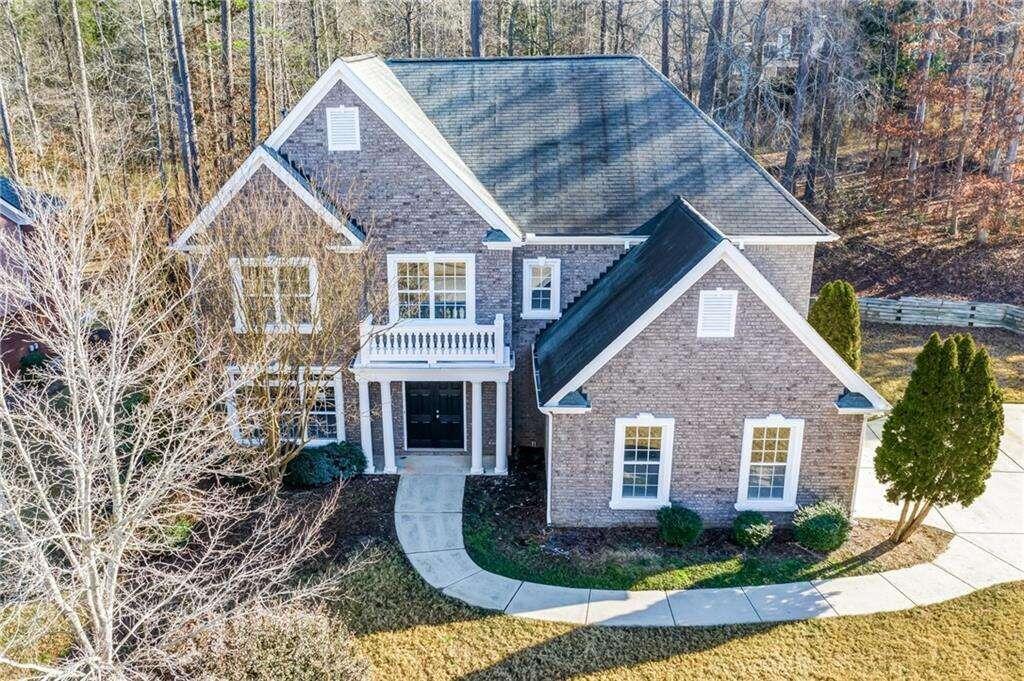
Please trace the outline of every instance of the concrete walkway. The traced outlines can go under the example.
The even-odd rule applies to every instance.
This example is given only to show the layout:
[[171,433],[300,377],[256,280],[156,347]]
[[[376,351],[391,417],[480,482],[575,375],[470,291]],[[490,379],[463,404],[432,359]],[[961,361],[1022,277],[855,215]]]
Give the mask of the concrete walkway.
[[[621,591],[559,587],[516,580],[484,571],[473,562],[464,549],[461,514],[465,478],[461,475],[402,475],[395,504],[396,533],[409,560],[425,581],[446,594],[472,605],[525,618],[581,624],[633,626],[690,626],[797,620],[894,611],[948,600],[998,583],[1024,579],[1024,405],[1007,405],[1007,426],[999,458],[984,495],[967,509],[955,505],[934,511],[927,522],[956,534],[945,552],[929,563],[869,575],[752,587],[661,591]],[[854,514],[864,517],[896,518],[899,509],[887,502],[870,466],[883,421],[871,421],[860,467]]]

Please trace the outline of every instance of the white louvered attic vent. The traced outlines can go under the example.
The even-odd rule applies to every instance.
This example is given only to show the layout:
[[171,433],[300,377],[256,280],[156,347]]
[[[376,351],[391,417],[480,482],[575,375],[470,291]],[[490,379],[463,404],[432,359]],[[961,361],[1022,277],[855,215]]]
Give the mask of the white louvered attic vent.
[[326,108],[326,122],[328,149],[332,151],[360,151],[360,138],[358,109],[354,107]]
[[737,299],[737,290],[718,290],[704,290],[700,292],[697,331],[697,337],[734,337]]

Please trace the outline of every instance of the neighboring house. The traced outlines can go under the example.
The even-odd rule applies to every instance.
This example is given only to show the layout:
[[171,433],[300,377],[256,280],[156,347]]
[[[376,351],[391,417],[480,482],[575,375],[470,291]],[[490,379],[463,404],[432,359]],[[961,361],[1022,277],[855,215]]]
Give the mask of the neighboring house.
[[[294,262],[246,261],[244,267],[298,267],[310,270],[301,294],[313,316],[318,304],[317,273],[343,266],[344,258],[373,238],[387,273],[388,317],[361,323],[361,344],[331,387],[335,422],[327,435],[362,443],[368,470],[392,472],[415,456],[448,453],[471,473],[505,473],[511,447],[543,447],[547,455],[548,521],[561,525],[652,523],[655,509],[674,501],[690,506],[712,523],[724,523],[744,507],[783,512],[824,496],[851,504],[865,415],[886,410],[888,405],[806,323],[815,245],[836,237],[681,93],[643,59],[626,56],[383,61],[371,56],[336,61],[177,240],[174,247],[187,253],[201,245],[202,231],[231,221],[226,206],[245,211],[245,187],[258,182],[294,197],[290,208],[333,230],[332,244]],[[343,218],[349,186],[362,189],[351,220]],[[279,310],[297,293],[277,287],[269,293]]]
[[[34,223],[47,211],[59,209],[62,203],[58,198],[21,185],[8,177],[0,176],[0,228],[7,239],[22,241],[30,234]],[[9,331],[0,338],[0,358],[6,370],[13,373],[19,368],[21,359],[29,352],[39,349],[38,341],[16,331]],[[31,263],[18,262],[7,249],[0,249],[0,267],[12,272],[22,272],[26,277]],[[6,318],[26,313],[25,301],[0,300],[0,313]]]

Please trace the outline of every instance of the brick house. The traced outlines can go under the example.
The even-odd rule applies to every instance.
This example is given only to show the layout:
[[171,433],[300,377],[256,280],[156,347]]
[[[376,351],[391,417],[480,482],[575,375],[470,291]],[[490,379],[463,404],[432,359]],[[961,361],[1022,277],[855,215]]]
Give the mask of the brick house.
[[[292,262],[247,259],[236,271],[235,296],[244,296],[247,268],[297,267],[310,273],[298,293],[278,286],[267,292],[280,312],[299,293],[310,320],[330,292],[317,290],[318,276],[375,240],[387,296],[386,313],[361,322],[358,348],[332,362],[338,369],[324,398],[330,422],[308,440],[346,439],[362,444],[368,472],[396,473],[403,466],[463,467],[468,473],[506,473],[512,447],[543,447],[546,455],[548,520],[561,526],[653,523],[655,509],[675,501],[694,508],[711,523],[723,523],[744,508],[783,513],[819,497],[851,503],[864,419],[889,405],[806,324],[815,245],[836,238],[729,137],[644,60],[626,56],[385,61],[368,56],[335,61],[173,244],[187,255],[199,249],[204,230],[222,228],[234,210],[245,210],[246,187],[260,186],[289,196],[288,211],[301,211],[313,225],[330,227],[328,245]],[[359,206],[347,206],[351,186],[360,188]]]
[[[6,239],[21,242],[29,236],[33,227],[43,214],[59,209],[64,205],[60,199],[23,185],[8,177],[0,176],[0,227]],[[7,372],[12,373],[18,370],[22,358],[30,352],[41,349],[38,341],[15,329],[17,323],[5,325],[9,330],[0,337],[0,361]],[[0,300],[0,314],[13,322],[17,317],[32,312],[23,301]],[[24,272],[26,277],[31,263],[21,262],[6,249],[0,249],[0,266],[9,272]]]

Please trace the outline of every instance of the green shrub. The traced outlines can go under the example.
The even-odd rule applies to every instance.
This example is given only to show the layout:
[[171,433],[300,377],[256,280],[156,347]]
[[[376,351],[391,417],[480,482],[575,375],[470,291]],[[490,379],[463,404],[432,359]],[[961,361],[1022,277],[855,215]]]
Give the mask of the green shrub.
[[307,487],[328,484],[339,479],[348,479],[363,471],[365,467],[365,459],[360,446],[347,442],[339,442],[317,447],[307,447],[300,451],[288,465],[286,472],[286,480],[291,485]]
[[761,513],[756,511],[742,511],[733,521],[733,537],[737,544],[746,548],[759,548],[768,543],[773,533],[773,523]]
[[322,610],[301,610],[296,607],[279,612],[251,614],[235,618],[228,625],[205,633],[197,640],[191,641],[183,657],[183,678],[214,679],[229,681],[310,681],[322,679],[366,679],[371,676],[368,661],[355,649],[353,638],[340,619]]
[[179,517],[170,525],[163,528],[164,539],[169,546],[173,548],[181,548],[187,544],[195,525],[195,520],[193,517],[184,515]]
[[19,361],[19,370],[22,372],[29,372],[43,366],[46,358],[40,350],[34,350],[25,354]]
[[703,530],[703,524],[699,515],[695,512],[687,508],[673,504],[672,506],[662,508],[656,513],[661,537],[665,543],[677,546],[686,546],[696,542]]
[[860,366],[861,341],[860,315],[857,296],[854,288],[848,281],[836,280],[825,284],[820,290],[817,298],[812,304],[808,314],[808,322],[853,369],[858,370]]
[[849,536],[851,526],[845,509],[837,503],[830,501],[823,501],[812,505],[799,508],[794,514],[793,519],[796,538],[801,545],[814,551],[827,552],[834,550],[843,544]]

